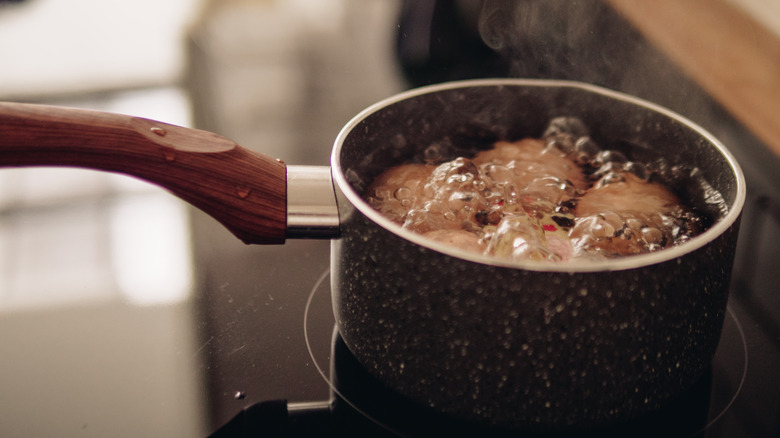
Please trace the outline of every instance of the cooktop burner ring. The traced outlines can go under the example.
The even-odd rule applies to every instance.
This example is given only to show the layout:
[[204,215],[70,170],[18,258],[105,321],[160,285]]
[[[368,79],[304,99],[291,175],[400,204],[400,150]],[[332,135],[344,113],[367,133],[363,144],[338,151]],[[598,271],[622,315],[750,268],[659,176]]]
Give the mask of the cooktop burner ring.
[[[743,357],[742,372],[739,382],[732,397],[718,413],[699,431],[696,433],[698,434],[709,428],[721,418],[735,402],[742,389],[747,377],[748,357],[748,353],[747,344],[744,331],[735,312],[729,304],[726,309],[737,332],[742,348]],[[724,330],[728,327],[725,323],[724,325]],[[716,350],[716,358],[718,353]]]
[[[403,434],[373,417],[371,414],[367,413],[341,393],[328,375],[329,367],[323,367],[321,361],[317,359],[309,336],[311,327],[310,318],[312,311],[312,304],[321,288],[323,293],[330,290],[330,285],[326,281],[330,275],[330,269],[326,269],[316,281],[306,301],[303,319],[304,336],[307,349],[313,364],[318,373],[328,385],[330,390],[357,412],[378,426],[399,436],[404,436]],[[744,331],[732,307],[728,305],[726,310],[728,317],[723,327],[724,332],[734,331],[728,334],[738,336],[738,341],[742,348],[742,359],[741,374],[732,396],[720,407],[716,406],[715,412],[703,427],[690,436],[697,436],[714,425],[731,407],[735,402],[743,387],[747,376],[748,356],[747,344]],[[719,347],[715,354],[714,363],[719,354],[725,354]]]
[[371,415],[365,412],[342,393],[339,390],[333,383],[325,370],[320,364],[315,356],[310,340],[309,333],[309,316],[313,300],[317,291],[321,288],[323,284],[328,284],[324,281],[330,277],[330,269],[326,269],[320,276],[315,283],[307,299],[305,307],[303,324],[305,341],[310,357],[315,368],[328,385],[331,391],[338,396],[353,409],[364,417],[383,429],[400,436],[404,436],[402,433],[377,420]]

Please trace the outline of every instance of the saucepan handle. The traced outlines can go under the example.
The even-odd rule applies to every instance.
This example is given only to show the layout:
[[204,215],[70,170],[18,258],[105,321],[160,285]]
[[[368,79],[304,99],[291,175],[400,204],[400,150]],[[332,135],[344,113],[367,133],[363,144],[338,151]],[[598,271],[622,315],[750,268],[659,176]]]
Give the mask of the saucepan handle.
[[281,161],[242,147],[230,140],[213,133],[125,115],[51,106],[0,102],[0,167],[36,166],[63,166],[89,168],[130,175],[160,186],[215,218],[246,244],[283,243],[286,235],[287,215],[286,165]]

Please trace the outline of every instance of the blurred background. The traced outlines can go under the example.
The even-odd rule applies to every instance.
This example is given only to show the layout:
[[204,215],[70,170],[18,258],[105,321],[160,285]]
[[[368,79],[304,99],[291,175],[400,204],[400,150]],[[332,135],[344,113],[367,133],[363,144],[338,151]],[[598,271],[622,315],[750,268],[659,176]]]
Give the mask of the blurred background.
[[[75,169],[5,169],[0,174],[0,434],[5,437],[54,436],[205,436],[253,398],[327,399],[327,385],[311,366],[302,331],[303,308],[307,294],[328,265],[328,242],[299,241],[272,248],[246,247],[220,226],[157,187],[122,176]],[[400,3],[383,1],[236,1],[174,0],[170,1],[32,0],[0,4],[0,99],[71,106],[122,113],[212,130],[289,163],[327,165],[332,142],[341,126],[362,108],[403,88],[394,65],[392,42]],[[308,366],[308,373],[288,375],[286,368]]]
[[[756,240],[780,241],[777,215],[771,216],[766,194],[773,185],[774,143],[765,141],[762,129],[746,129],[713,93],[702,93],[696,70],[684,70],[686,62],[671,61],[622,19],[636,19],[623,1],[523,2],[522,15],[505,1],[277,0],[70,0],[0,0],[0,100],[55,104],[124,113],[217,132],[241,144],[293,164],[328,165],[331,145],[342,125],[369,104],[407,88],[447,80],[486,76],[550,77],[588,81],[644,97],[683,113],[710,129],[736,153],[749,173],[756,206],[747,217],[764,227],[740,251],[758,251],[759,262],[737,267],[737,281],[751,282],[755,290],[771,290],[779,279],[771,266],[779,254],[775,245],[756,248]],[[212,220],[158,188],[127,177],[74,169],[4,169],[0,174],[0,435],[5,437],[52,436],[206,436],[250,401],[281,398],[297,401],[326,400],[329,389],[312,362],[303,331],[303,315],[310,290],[328,269],[328,241],[291,241],[281,247],[246,247]],[[780,39],[780,5],[772,0],[730,0],[721,2],[745,18],[748,31]],[[328,357],[330,331],[313,334],[314,349]],[[332,323],[326,302],[315,316],[325,328]],[[776,299],[759,294],[757,306],[778,306]]]

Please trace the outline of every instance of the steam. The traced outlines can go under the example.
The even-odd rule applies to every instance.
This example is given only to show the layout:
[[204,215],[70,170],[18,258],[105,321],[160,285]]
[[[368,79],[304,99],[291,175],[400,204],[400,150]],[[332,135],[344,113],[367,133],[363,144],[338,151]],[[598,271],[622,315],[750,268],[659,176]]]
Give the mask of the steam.
[[693,86],[684,75],[606,2],[601,0],[483,0],[479,16],[474,18],[483,43],[500,56],[505,67],[504,75],[511,77],[576,80],[603,86],[650,100],[685,114],[699,114],[707,109],[709,104],[692,93]]
[[508,75],[535,78],[575,79],[593,83],[605,83],[615,78],[615,71],[625,67],[625,61],[631,57],[630,46],[636,44],[636,38],[614,38],[616,14],[602,2],[593,0],[484,0],[478,21],[479,34],[485,44],[504,58],[509,66]]
[[479,33],[484,43],[492,49],[498,52],[503,52],[506,47],[513,44],[508,40],[514,37],[514,16],[506,14],[505,6],[507,2],[503,0],[487,0],[484,4],[479,18],[478,25]]

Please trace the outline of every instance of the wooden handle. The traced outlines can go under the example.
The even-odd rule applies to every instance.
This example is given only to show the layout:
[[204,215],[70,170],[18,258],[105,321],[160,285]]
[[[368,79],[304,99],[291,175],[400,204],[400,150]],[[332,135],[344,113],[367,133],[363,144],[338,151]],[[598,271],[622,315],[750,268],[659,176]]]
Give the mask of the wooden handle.
[[286,229],[286,167],[283,162],[241,147],[230,140],[209,132],[181,127],[146,119],[116,114],[50,106],[0,102],[0,167],[34,166],[64,166],[88,168],[126,174],[157,184],[215,218],[246,244],[284,243]]

